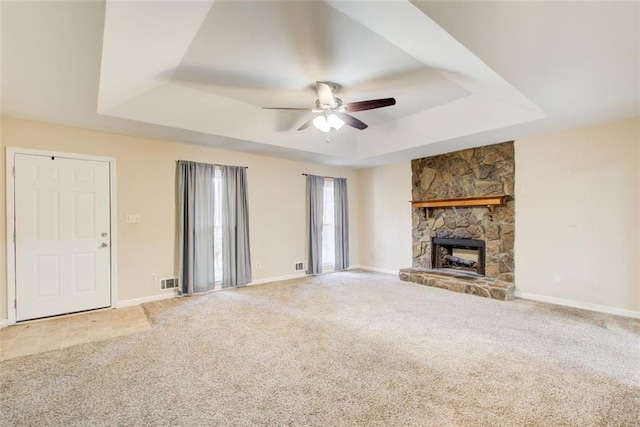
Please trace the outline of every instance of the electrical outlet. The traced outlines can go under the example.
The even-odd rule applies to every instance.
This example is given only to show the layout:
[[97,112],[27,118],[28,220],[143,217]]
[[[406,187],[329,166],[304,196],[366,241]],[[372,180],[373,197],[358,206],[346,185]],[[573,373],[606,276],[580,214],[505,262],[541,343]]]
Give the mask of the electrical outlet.
[[154,274],[151,274],[150,282],[152,283],[156,283],[157,281],[157,274],[153,273]]
[[554,283],[557,284],[561,284],[562,282],[562,278],[561,274],[557,273],[556,273],[553,278]]
[[127,214],[125,218],[125,223],[136,223],[134,224],[140,223],[140,215],[138,214]]

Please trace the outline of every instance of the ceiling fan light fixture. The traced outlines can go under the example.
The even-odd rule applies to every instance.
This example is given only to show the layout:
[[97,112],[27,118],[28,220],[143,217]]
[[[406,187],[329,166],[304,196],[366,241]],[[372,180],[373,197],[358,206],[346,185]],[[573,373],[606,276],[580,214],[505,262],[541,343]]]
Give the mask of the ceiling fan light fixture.
[[318,97],[315,102],[315,107],[310,109],[295,107],[261,107],[265,109],[274,109],[296,111],[309,111],[320,115],[308,120],[299,127],[296,131],[301,131],[308,128],[312,125],[319,130],[325,133],[330,133],[332,129],[337,130],[341,129],[345,124],[359,130],[363,130],[367,128],[367,124],[352,116],[350,113],[381,108],[391,106],[396,104],[395,98],[388,98],[374,99],[343,104],[343,100],[333,95],[341,87],[335,83],[316,81],[316,90]]
[[323,132],[329,132],[331,128],[331,126],[323,115],[318,115],[313,121],[314,126],[318,129]]
[[333,114],[330,114],[327,119],[327,123],[333,128],[337,130],[338,130],[344,125],[344,121],[340,119],[337,115]]

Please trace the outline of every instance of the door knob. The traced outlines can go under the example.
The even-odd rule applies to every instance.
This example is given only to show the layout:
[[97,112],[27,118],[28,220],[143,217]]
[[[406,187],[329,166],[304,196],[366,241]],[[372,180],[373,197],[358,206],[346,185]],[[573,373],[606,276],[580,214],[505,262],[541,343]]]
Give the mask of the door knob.
[[103,242],[101,245],[102,248],[108,247],[108,244]]
[[109,235],[105,232],[104,232],[102,233],[101,234],[102,237],[106,237]]

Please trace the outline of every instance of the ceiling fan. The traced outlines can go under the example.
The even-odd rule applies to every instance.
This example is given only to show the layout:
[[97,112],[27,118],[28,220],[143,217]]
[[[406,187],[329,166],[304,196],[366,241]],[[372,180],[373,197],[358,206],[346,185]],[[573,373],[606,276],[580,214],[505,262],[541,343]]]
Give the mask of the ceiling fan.
[[344,104],[342,100],[333,94],[341,87],[335,83],[317,81],[316,86],[318,98],[315,103],[315,107],[311,109],[307,108],[267,107],[261,107],[265,109],[290,110],[297,111],[309,111],[320,114],[314,118],[309,120],[297,129],[299,131],[306,129],[312,124],[321,131],[328,133],[333,129],[338,130],[345,124],[360,130],[367,129],[368,125],[349,114],[355,112],[380,108],[395,105],[396,101],[395,98],[387,98],[363,101]]

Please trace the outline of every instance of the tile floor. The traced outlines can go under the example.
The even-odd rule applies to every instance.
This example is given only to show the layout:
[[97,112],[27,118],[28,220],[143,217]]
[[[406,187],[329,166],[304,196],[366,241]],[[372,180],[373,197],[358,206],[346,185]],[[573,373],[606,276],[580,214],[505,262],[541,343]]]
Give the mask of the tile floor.
[[6,359],[58,349],[78,344],[103,340],[118,336],[126,335],[150,329],[151,325],[141,306],[136,306],[117,309],[107,309],[75,314],[40,320],[14,325],[0,329],[0,361]]

